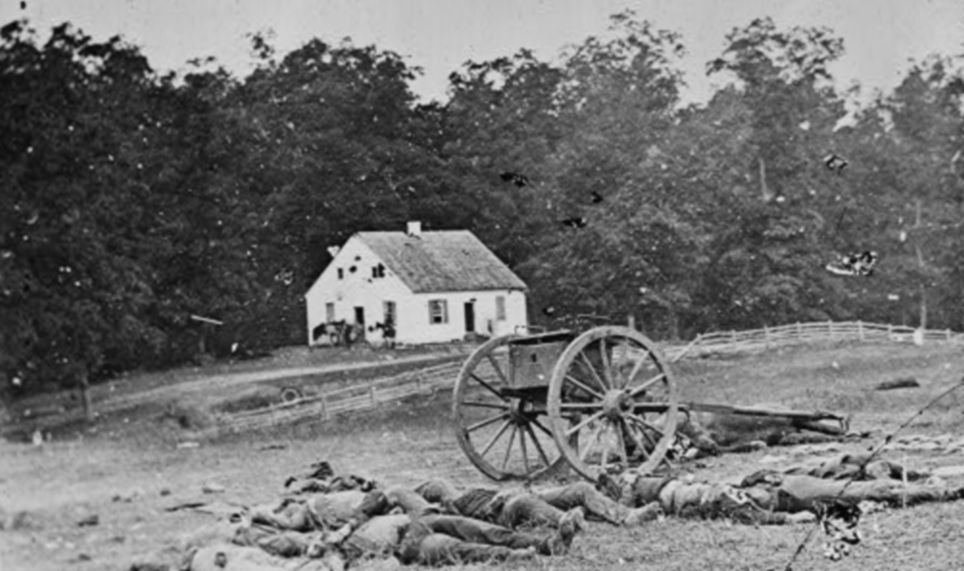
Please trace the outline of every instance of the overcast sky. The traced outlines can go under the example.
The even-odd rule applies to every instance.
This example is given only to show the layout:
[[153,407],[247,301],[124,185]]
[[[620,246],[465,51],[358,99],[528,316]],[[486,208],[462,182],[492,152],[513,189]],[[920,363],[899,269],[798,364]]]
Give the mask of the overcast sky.
[[349,35],[354,43],[394,50],[425,71],[413,88],[423,99],[444,98],[448,74],[468,59],[483,60],[511,54],[525,46],[542,58],[555,59],[564,47],[605,31],[608,16],[629,7],[659,27],[681,32],[688,54],[680,64],[690,88],[684,96],[688,101],[705,102],[714,85],[703,73],[705,63],[722,53],[725,35],[734,27],[747,25],[753,18],[770,15],[781,28],[796,25],[824,25],[845,39],[846,54],[833,70],[843,88],[856,79],[867,88],[889,89],[895,86],[911,58],[919,60],[931,53],[956,54],[964,53],[964,0],[425,0],[24,0],[0,0],[0,24],[25,15],[44,36],[53,25],[68,21],[100,40],[119,34],[141,47],[156,70],[182,70],[191,58],[211,56],[240,77],[251,68],[248,33],[270,30],[279,53],[286,53],[314,36],[333,43]]

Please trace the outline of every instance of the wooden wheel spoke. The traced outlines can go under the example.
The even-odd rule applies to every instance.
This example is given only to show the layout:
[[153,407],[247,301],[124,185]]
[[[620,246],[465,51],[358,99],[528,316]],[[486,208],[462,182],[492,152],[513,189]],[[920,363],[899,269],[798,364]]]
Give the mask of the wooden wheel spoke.
[[471,378],[481,385],[504,402],[508,402],[508,400],[497,390],[488,383],[473,373],[470,373]]
[[609,431],[610,423],[607,421],[603,421],[602,425],[604,429],[600,431],[600,438],[602,441],[600,463],[600,470],[605,474],[608,462],[608,458],[610,449],[609,442],[605,437]]
[[531,423],[538,428],[544,433],[551,438],[553,437],[552,432],[538,421],[539,420],[535,418],[531,418]]
[[620,420],[618,425],[613,427],[618,441],[617,446],[620,458],[624,469],[629,467],[627,445],[623,431],[623,424]]
[[601,418],[604,413],[603,410],[592,415],[575,426],[570,428],[566,432],[567,437],[572,435],[580,430],[584,427],[592,422]]
[[643,358],[637,359],[630,373],[626,379],[627,385],[638,375],[643,366],[646,364],[647,360],[644,356]]
[[510,425],[510,420],[505,420],[505,421],[498,431],[489,441],[480,453],[479,456],[484,457],[489,451],[495,443],[502,435],[507,430]]
[[519,435],[519,441],[523,459],[523,463],[525,472],[527,474],[530,472],[530,468],[528,460],[527,450],[526,443],[526,431],[520,428],[518,431]]
[[511,450],[515,437],[516,433],[518,429],[517,425],[513,424],[512,427],[512,432],[510,433],[508,445],[507,445],[501,466],[501,470],[505,471],[509,458],[511,454]]
[[651,386],[661,380],[666,378],[666,374],[664,372],[660,372],[659,374],[647,380],[640,385],[631,389],[629,395],[634,397],[643,392]]
[[604,398],[602,394],[598,392],[569,374],[566,374],[565,377],[566,382],[572,383],[582,390],[588,393],[601,401]]
[[501,410],[508,410],[509,408],[506,404],[494,403],[490,403],[474,401],[463,401],[460,403],[464,406],[470,407],[487,408]]
[[658,434],[661,439],[663,436],[663,431],[659,428],[645,420],[635,415],[628,415],[630,419],[631,419],[640,426],[644,434],[646,433],[646,429],[650,430]]
[[586,445],[579,453],[579,461],[585,463],[589,453],[596,443],[598,443],[600,435],[600,425],[598,425],[593,427],[592,431],[591,436],[587,441]]
[[531,426],[527,424],[525,428],[533,442],[545,466],[550,466],[550,462],[537,437]]
[[506,418],[505,414],[499,414],[484,420],[475,423],[463,429],[468,433],[474,432],[474,431],[489,425],[493,424],[498,421]]
[[593,366],[584,352],[580,352],[580,357],[581,359],[580,364],[587,368],[593,378],[598,385],[604,392],[610,388],[600,377],[594,366]]
[[505,386],[509,385],[508,379],[495,359],[491,354],[486,355],[487,359],[492,367],[500,378],[500,379]]
[[615,388],[612,368],[611,357],[608,351],[605,338],[600,338],[599,341],[600,356],[603,373],[604,378],[610,388]]
[[621,372],[623,366],[629,357],[629,339],[624,337],[620,346],[622,350],[618,363],[614,363],[613,368],[615,373],[617,373],[621,380],[620,387],[624,387],[628,384],[630,379],[625,377]]
[[[648,432],[644,430],[640,430],[640,434],[644,437],[655,450],[657,443]],[[649,452],[647,449],[647,457],[649,456]]]
[[638,425],[635,418],[627,417],[624,421],[624,428],[628,437],[631,438],[636,447],[648,458],[649,456],[649,451],[646,446],[646,442],[655,449],[656,443],[647,433],[645,429]]

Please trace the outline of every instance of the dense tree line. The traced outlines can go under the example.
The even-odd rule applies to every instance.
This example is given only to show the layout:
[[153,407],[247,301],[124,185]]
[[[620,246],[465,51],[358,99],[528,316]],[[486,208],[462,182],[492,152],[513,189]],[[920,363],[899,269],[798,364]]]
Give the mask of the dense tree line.
[[[765,18],[733,31],[707,71],[729,80],[706,105],[680,106],[681,74],[674,66],[685,48],[680,37],[626,13],[613,16],[611,30],[572,47],[556,62],[542,61],[526,50],[487,62],[468,62],[452,74],[446,103],[420,104],[409,87],[418,71],[393,52],[316,39],[280,57],[263,37],[253,36],[254,72],[237,79],[211,61],[196,61],[186,74],[157,74],[139,51],[119,37],[100,42],[64,24],[43,44],[22,20],[0,28],[0,381],[26,389],[87,384],[118,371],[183,363],[203,353],[221,355],[303,342],[303,293],[330,259],[326,249],[362,229],[397,229],[416,218],[429,229],[469,228],[529,282],[532,320],[558,327],[585,313],[621,322],[630,314],[654,337],[681,337],[706,329],[752,327],[798,320],[865,319],[964,329],[964,147],[961,143],[963,80],[946,57],[916,63],[897,89],[864,106],[842,127],[848,93],[835,89],[828,67],[845,49],[829,29],[779,29]],[[834,255],[872,249],[882,257],[874,276],[842,279],[823,270]],[[828,169],[822,159],[831,152],[847,159],[846,169]],[[521,187],[501,179],[504,172],[524,173],[529,183]],[[209,316],[225,323],[214,329],[189,316]]]

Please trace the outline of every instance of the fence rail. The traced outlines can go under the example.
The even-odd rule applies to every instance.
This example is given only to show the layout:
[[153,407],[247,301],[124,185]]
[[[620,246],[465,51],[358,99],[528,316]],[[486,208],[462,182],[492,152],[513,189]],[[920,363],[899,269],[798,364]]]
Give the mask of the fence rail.
[[462,362],[451,362],[374,380],[286,403],[225,415],[212,432],[219,434],[241,432],[283,424],[289,424],[311,418],[326,421],[339,414],[377,408],[382,405],[418,395],[429,395],[443,388],[452,387]]
[[[229,433],[236,433],[293,423],[311,418],[326,421],[341,414],[372,409],[418,395],[429,395],[441,390],[452,389],[462,362],[451,362],[374,380],[277,405],[222,416],[217,426],[205,432],[206,436]],[[964,335],[950,330],[920,330],[910,327],[854,321],[846,322],[828,322],[797,323],[744,331],[720,331],[701,334],[691,341],[683,344],[661,344],[661,349],[667,358],[673,362],[686,358],[753,352],[806,343],[825,341],[895,342],[943,342],[964,343]]]
[[751,330],[735,331],[720,331],[701,334],[682,350],[682,355],[671,348],[666,349],[666,354],[673,354],[675,360],[687,356],[704,356],[714,354],[738,353],[764,350],[797,344],[818,341],[907,342],[912,343],[935,342],[964,342],[964,335],[950,330],[922,330],[910,327],[859,321],[837,322],[836,321],[797,323]]

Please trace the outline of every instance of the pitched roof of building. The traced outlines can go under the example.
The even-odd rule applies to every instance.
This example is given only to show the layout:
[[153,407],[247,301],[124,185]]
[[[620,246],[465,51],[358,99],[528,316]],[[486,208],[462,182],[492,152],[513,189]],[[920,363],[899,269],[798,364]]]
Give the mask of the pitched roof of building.
[[355,235],[366,245],[415,293],[504,289],[526,289],[526,284],[513,272],[471,232],[464,230],[452,231],[426,231],[417,236],[411,236],[404,232],[360,232]]

